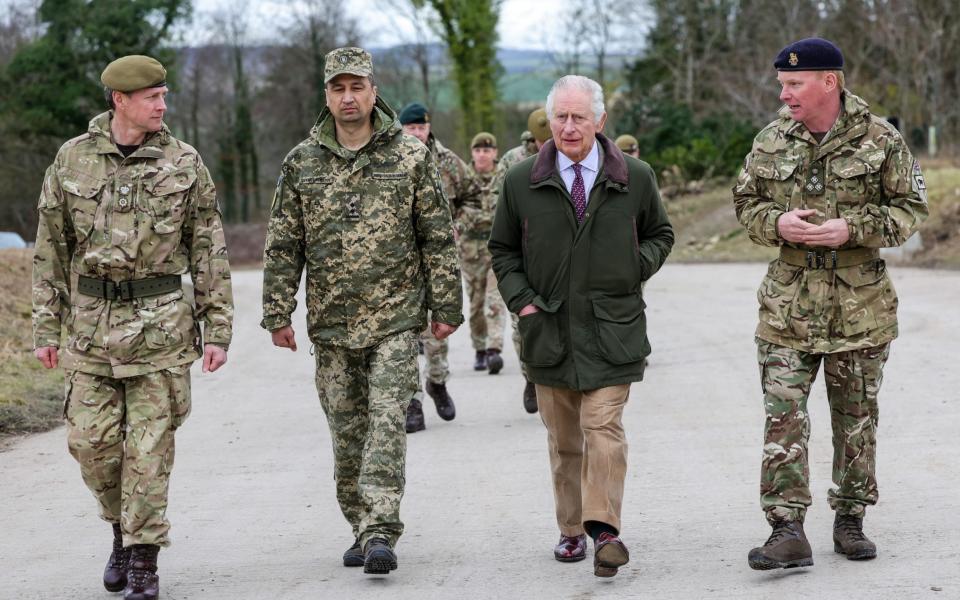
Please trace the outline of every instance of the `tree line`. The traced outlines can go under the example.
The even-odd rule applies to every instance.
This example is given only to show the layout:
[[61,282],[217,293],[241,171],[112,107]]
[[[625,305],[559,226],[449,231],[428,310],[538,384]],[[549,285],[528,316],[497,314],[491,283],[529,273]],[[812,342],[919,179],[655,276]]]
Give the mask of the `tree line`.
[[[642,156],[657,169],[689,180],[731,175],[739,167],[757,129],[773,119],[780,102],[772,60],[782,45],[815,34],[832,40],[844,50],[848,88],[869,101],[875,113],[898,118],[900,129],[915,151],[924,151],[930,126],[937,130],[942,150],[953,151],[960,128],[960,105],[953,101],[960,89],[960,3],[950,0],[572,0],[542,15],[543,44],[554,58],[545,68],[557,75],[576,72],[596,78],[607,92],[608,134],[632,133],[640,140]],[[154,55],[167,66],[171,92],[166,121],[177,136],[197,147],[215,177],[226,222],[262,220],[284,154],[305,136],[324,105],[323,60],[327,51],[342,45],[370,45],[362,26],[346,11],[346,0],[308,0],[289,4],[289,19],[278,20],[269,41],[253,35],[247,3],[239,2],[214,15],[196,16],[189,0],[7,0],[5,15],[0,12],[0,230],[14,230],[31,240],[35,232],[35,205],[44,172],[62,142],[85,131],[89,119],[106,108],[98,76],[105,65],[118,56],[134,53]],[[433,129],[443,141],[463,155],[473,134],[483,129],[497,134],[503,152],[517,144],[528,112],[544,99],[514,105],[499,99],[498,83],[505,72],[496,56],[497,45],[510,46],[496,35],[504,0],[379,0],[379,7],[405,22],[409,35],[398,45],[375,55],[379,91],[397,109],[414,99],[434,108]],[[192,20],[204,34],[187,45],[179,32]],[[635,56],[625,63],[613,62],[612,54]]]

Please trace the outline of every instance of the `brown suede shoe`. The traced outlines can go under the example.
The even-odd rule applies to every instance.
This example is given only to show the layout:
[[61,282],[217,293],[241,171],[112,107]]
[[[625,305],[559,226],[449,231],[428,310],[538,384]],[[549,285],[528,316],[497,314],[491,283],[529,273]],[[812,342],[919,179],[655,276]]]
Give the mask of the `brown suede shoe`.
[[850,560],[866,560],[875,558],[877,554],[876,545],[863,534],[862,527],[862,518],[846,515],[837,514],[835,518],[833,534],[835,552],[843,554]]
[[587,538],[585,534],[581,534],[577,536],[569,536],[561,535],[559,542],[554,549],[554,555],[556,560],[562,562],[575,562],[580,561],[586,558],[586,550]]
[[757,570],[767,570],[781,568],[789,568],[813,566],[812,550],[803,530],[802,522],[796,521],[779,521],[773,524],[771,535],[762,547],[753,548],[748,555],[748,563],[751,568]]
[[597,577],[612,577],[616,575],[620,567],[628,563],[629,559],[629,553],[626,547],[619,537],[610,533],[604,532],[599,535],[595,542],[594,561],[594,572]]

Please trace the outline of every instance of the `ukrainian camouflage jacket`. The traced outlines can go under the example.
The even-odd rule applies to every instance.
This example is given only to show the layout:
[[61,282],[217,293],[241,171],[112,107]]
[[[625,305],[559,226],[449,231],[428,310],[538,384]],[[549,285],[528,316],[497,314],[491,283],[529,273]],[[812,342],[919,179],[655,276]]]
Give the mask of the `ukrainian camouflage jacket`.
[[[91,120],[87,133],[65,143],[47,170],[40,199],[33,277],[33,322],[35,347],[60,347],[62,326],[66,328],[67,344],[61,356],[64,369],[120,378],[131,377],[191,362],[201,356],[201,321],[204,341],[226,347],[231,342],[233,309],[230,270],[214,185],[196,149],[173,137],[165,125],[160,132],[149,134],[142,145],[125,159],[111,139],[111,111]],[[182,289],[156,296],[124,300],[108,300],[79,293],[76,285],[80,275],[119,282],[189,272],[193,281],[193,299],[184,298]]]
[[[904,244],[927,216],[925,187],[919,166],[894,126],[871,114],[865,101],[849,92],[843,92],[841,116],[819,144],[802,123],[792,120],[785,106],[778,118],[757,135],[733,191],[736,214],[754,242],[765,246],[792,246],[804,250],[831,251],[823,247],[815,249],[788,243],[777,233],[777,218],[795,208],[818,210],[814,223],[840,217],[847,222],[851,236],[843,249],[892,247]],[[888,342],[897,336],[897,296],[882,258],[861,264],[833,269],[800,267],[774,259],[757,294],[760,304],[758,338],[806,352],[827,353],[871,347]]]
[[306,268],[306,295],[308,334],[312,342],[356,348],[371,347],[390,334],[426,327],[426,309],[432,310],[432,320],[458,326],[463,321],[461,283],[450,214],[435,165],[426,147],[411,136],[403,135],[394,111],[379,97],[374,108],[374,135],[365,147],[355,152],[342,147],[336,140],[334,118],[325,108],[309,136],[286,156],[271,207],[264,259],[263,328],[274,331],[290,324],[302,271]]

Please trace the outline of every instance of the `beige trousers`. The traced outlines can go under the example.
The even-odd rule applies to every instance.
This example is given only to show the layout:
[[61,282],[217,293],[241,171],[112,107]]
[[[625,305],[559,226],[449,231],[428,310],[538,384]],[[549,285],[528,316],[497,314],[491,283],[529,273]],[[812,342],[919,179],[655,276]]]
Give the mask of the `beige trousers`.
[[621,418],[629,393],[629,384],[584,391],[538,385],[536,389],[540,415],[548,433],[548,444],[555,498],[557,522],[562,535],[575,536],[585,532],[583,522],[588,521],[600,521],[620,530],[620,520],[627,461],[627,445]]

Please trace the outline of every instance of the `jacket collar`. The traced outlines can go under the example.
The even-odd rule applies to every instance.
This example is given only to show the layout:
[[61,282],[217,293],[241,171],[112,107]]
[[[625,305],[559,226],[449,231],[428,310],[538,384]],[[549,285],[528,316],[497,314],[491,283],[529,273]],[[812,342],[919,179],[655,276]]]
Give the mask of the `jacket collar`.
[[[621,151],[606,137],[602,133],[596,134],[597,143],[601,144],[603,158],[600,171],[611,181],[626,186],[628,182],[628,172],[626,162]],[[546,142],[539,151],[530,175],[531,184],[541,183],[552,177],[556,172],[557,154],[558,150],[552,138]]]
[[[111,122],[114,115],[113,111],[109,110],[93,118],[89,123],[87,132],[96,145],[97,154],[121,154],[112,138]],[[131,156],[145,158],[160,158],[164,156],[162,146],[169,144],[171,134],[169,129],[164,122],[158,132],[148,133],[140,146]]]
[[[377,96],[372,115],[374,132],[366,148],[372,148],[389,141],[401,133],[401,127],[394,111],[381,97]],[[342,147],[336,139],[334,119],[328,107],[324,107],[310,133],[310,139],[344,159],[354,153]]]

